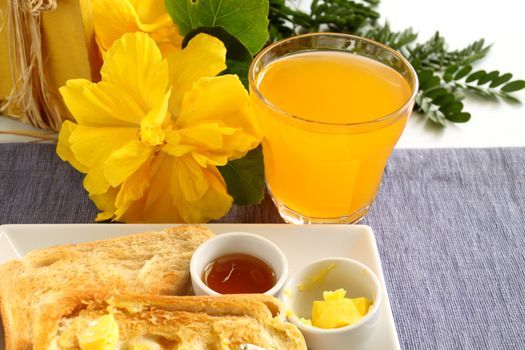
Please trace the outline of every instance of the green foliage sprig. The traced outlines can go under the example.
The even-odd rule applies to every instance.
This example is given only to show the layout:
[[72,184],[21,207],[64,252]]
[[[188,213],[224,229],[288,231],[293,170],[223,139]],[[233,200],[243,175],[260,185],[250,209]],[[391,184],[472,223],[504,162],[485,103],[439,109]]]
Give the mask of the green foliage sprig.
[[368,22],[373,21],[379,18],[379,13],[373,8],[380,0],[365,0],[361,1],[343,0],[313,0],[311,4],[311,12],[307,13],[289,6],[286,0],[269,0],[270,6],[269,19],[270,23],[269,27],[270,39],[272,41],[278,40],[293,35],[309,32],[317,32],[322,30],[326,30],[336,32],[353,32]]
[[525,88],[525,80],[512,80],[512,74],[496,71],[474,70],[474,64],[486,56],[491,47],[482,38],[459,50],[449,50],[445,38],[437,32],[427,41],[418,44],[418,34],[411,28],[393,32],[388,23],[382,24],[378,23],[379,14],[375,9],[380,0],[347,1],[343,0],[313,0],[309,13],[291,7],[285,0],[270,0],[269,29],[271,41],[297,34],[321,31],[331,31],[356,34],[381,42],[399,51],[411,62],[417,72],[420,84],[416,99],[416,109],[434,123],[444,126],[447,121],[458,123],[470,120],[471,114],[465,111],[462,101],[468,94],[476,94],[492,100],[499,99],[510,102],[520,101],[511,93]]

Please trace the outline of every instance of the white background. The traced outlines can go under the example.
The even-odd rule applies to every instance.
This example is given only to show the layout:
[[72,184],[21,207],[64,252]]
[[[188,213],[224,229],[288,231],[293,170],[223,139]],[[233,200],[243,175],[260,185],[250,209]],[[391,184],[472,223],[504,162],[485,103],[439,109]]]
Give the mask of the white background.
[[[380,12],[390,23],[393,28],[397,30],[410,26],[420,33],[420,39],[427,39],[438,29],[448,40],[451,48],[460,48],[482,37],[494,44],[489,54],[477,67],[490,71],[496,69],[502,72],[512,72],[516,78],[525,79],[525,0],[501,0],[497,1],[479,0],[381,0]],[[525,146],[525,104],[513,105],[502,103],[487,102],[480,98],[469,98],[464,102],[467,111],[471,112],[472,118],[467,124],[450,124],[445,128],[436,127],[414,112],[397,148],[427,147],[484,147],[507,146]],[[28,128],[15,121],[0,117],[0,130],[10,130]],[[0,142],[22,141],[27,139],[0,134]],[[517,95],[525,102],[525,92],[521,91]]]

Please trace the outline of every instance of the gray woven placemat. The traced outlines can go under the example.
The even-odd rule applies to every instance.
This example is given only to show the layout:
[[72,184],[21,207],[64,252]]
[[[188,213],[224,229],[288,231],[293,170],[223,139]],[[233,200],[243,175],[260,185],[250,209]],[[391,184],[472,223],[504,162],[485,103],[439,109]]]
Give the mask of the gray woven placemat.
[[[387,167],[381,190],[372,210],[364,222],[372,227],[376,235],[401,345],[405,349],[525,349],[525,148],[508,149],[396,150]],[[2,144],[0,148],[0,223],[85,223],[93,221],[97,212],[81,187],[82,176],[57,158],[52,145]],[[279,222],[279,216],[267,197],[261,205],[233,209],[223,222]]]

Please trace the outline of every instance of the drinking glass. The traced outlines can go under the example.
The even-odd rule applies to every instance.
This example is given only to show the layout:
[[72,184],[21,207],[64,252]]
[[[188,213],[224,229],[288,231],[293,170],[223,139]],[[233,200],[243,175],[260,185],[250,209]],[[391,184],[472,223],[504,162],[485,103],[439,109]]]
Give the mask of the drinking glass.
[[[378,190],[386,163],[409,118],[418,88],[417,76],[412,66],[401,54],[386,46],[371,40],[351,35],[330,33],[312,33],[289,38],[268,46],[252,62],[249,73],[250,93],[252,104],[263,133],[263,149],[266,184],[269,192],[283,219],[290,223],[354,223],[360,221],[369,210]],[[372,81],[366,80],[370,71],[376,72]],[[340,72],[352,78],[342,80]],[[350,71],[343,70],[350,63]],[[368,83],[376,84],[372,89]]]

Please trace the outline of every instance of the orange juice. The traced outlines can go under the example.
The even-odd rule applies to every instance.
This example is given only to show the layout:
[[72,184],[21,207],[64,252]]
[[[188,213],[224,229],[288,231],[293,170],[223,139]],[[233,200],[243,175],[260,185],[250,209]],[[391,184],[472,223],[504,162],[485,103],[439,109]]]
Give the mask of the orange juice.
[[412,106],[407,106],[413,90],[405,78],[395,70],[373,59],[346,52],[321,50],[301,52],[283,56],[270,63],[255,76],[256,93],[251,91],[252,100],[264,135],[263,146],[266,180],[275,202],[303,216],[313,218],[340,218],[344,221],[355,221],[367,211],[377,192],[387,160],[402,132]]

